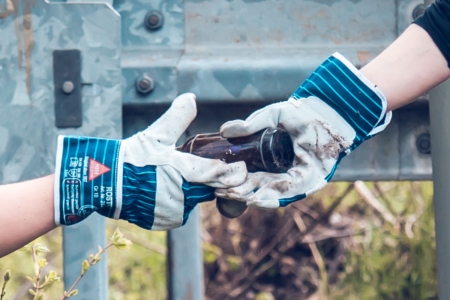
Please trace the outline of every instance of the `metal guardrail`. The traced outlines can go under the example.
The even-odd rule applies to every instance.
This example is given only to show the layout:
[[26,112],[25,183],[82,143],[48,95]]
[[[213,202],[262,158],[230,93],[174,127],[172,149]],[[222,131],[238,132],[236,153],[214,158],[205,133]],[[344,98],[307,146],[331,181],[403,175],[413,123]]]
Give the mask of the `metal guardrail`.
[[[0,156],[0,184],[38,177],[52,172],[57,134],[65,133],[115,138],[126,137],[145,127],[158,117],[178,94],[189,91],[197,94],[199,109],[198,116],[185,135],[217,131],[220,125],[227,120],[246,117],[254,110],[270,102],[284,100],[331,52],[338,51],[361,67],[393,41],[411,23],[413,13],[420,11],[421,0],[329,0],[263,0],[259,1],[241,0],[162,0],[142,1],[138,0],[64,1],[0,0]],[[385,132],[367,142],[343,162],[335,176],[334,180],[384,180],[431,179],[431,170],[428,104],[425,100],[396,112],[392,123]],[[203,294],[202,261],[199,236],[199,219],[194,214],[187,225],[169,233],[170,299],[201,299]],[[52,60],[52,51],[75,49],[81,50],[81,74],[83,115],[81,127],[76,129],[57,129],[54,125],[55,87]],[[92,248],[104,243],[104,226],[101,220],[91,218],[82,225],[64,229],[64,250],[65,274],[77,274],[80,261]],[[104,264],[81,288],[85,293],[74,299],[107,299],[107,272]]]
[[448,283],[450,276],[450,240],[448,237],[448,233],[450,226],[449,211],[450,213],[450,203],[449,199],[450,193],[450,187],[449,183],[450,173],[450,161],[449,157],[450,149],[450,131],[449,133],[450,123],[448,117],[450,113],[450,79],[433,90],[430,94],[431,103],[430,104],[431,128],[433,133],[432,138],[433,175],[434,193],[435,226],[436,236],[437,267],[438,283],[438,294],[440,299],[450,299],[450,287]]

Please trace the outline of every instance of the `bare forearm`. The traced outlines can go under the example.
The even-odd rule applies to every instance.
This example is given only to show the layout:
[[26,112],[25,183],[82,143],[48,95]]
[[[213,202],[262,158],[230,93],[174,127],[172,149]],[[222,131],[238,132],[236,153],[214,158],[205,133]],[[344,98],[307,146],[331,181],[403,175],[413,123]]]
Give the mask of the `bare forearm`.
[[394,110],[411,102],[421,95],[449,78],[450,78],[450,70],[444,57],[440,51],[426,31],[417,25],[413,24],[392,44],[376,58],[360,70],[366,77],[378,86],[385,95],[388,102],[388,110]]
[[54,175],[24,182],[0,186],[0,258],[14,251],[40,236],[55,228],[53,208],[53,197]]

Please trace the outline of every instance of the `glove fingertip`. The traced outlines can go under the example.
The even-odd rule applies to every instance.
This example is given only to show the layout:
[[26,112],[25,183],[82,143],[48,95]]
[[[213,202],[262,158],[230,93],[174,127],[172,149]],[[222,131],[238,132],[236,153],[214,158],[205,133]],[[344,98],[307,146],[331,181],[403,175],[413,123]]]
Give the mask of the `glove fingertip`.
[[183,111],[188,115],[195,117],[197,113],[196,101],[196,97],[195,94],[191,93],[180,94],[173,102],[172,105],[174,108],[179,109]]
[[186,95],[184,96],[189,97],[195,101],[196,101],[196,95],[193,93],[185,93],[181,95]]
[[229,121],[223,124],[220,128],[220,133],[222,137],[229,138],[236,137],[244,135],[248,135],[245,126],[245,121],[239,120],[232,120],[234,121]]

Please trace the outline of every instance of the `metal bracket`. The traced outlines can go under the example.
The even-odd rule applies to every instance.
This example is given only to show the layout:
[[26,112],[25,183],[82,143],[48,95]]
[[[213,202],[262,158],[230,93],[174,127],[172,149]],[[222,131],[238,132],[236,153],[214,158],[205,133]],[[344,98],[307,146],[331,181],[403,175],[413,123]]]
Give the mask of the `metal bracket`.
[[55,50],[53,53],[53,70],[54,86],[55,108],[55,124],[57,128],[82,127],[82,108],[81,85],[81,54],[80,50]]

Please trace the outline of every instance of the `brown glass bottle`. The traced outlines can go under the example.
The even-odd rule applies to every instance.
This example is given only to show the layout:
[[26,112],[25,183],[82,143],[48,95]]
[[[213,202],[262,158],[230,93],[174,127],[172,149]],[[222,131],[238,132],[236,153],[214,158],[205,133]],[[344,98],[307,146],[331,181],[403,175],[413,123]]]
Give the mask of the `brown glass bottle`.
[[[219,159],[227,163],[231,163],[241,161],[245,161],[248,172],[256,172],[261,171],[275,173],[284,173],[292,166],[294,155],[292,141],[287,131],[282,127],[276,128],[267,128],[249,136],[234,138],[223,138],[219,133],[203,134],[199,134],[191,137],[181,146],[176,149],[180,151],[189,153],[206,158]],[[235,218],[241,215],[247,208],[246,203],[222,198],[217,198],[216,204],[218,209],[221,214],[229,218]]]

